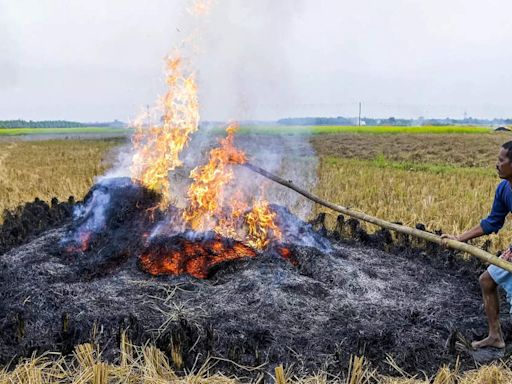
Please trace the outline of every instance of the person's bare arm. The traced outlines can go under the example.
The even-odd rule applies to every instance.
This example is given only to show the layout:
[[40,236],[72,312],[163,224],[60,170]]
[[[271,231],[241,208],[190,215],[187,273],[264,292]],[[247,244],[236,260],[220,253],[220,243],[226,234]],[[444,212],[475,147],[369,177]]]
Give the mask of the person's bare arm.
[[466,242],[474,238],[479,237],[485,234],[485,233],[480,225],[477,225],[471,229],[459,235],[453,235],[445,234],[441,235],[441,238],[446,239],[457,240],[455,241]]

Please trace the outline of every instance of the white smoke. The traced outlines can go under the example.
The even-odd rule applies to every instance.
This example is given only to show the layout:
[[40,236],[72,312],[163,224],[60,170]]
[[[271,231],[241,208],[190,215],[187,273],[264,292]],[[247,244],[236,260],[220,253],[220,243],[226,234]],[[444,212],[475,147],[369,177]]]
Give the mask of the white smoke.
[[[74,207],[73,214],[73,220],[75,223],[82,222],[76,229],[71,232],[67,238],[63,239],[62,244],[66,244],[71,241],[75,244],[82,244],[93,233],[97,233],[104,229],[107,219],[106,212],[110,203],[110,194],[106,192],[107,191],[100,187],[93,191],[91,196],[85,204],[79,204]],[[108,185],[108,181],[99,184]]]
[[[195,68],[199,74],[199,92],[201,109],[208,110],[210,103],[219,106],[218,99],[213,103],[211,97],[223,97],[225,108],[220,114],[233,113],[238,119],[249,117],[258,107],[247,104],[246,100],[264,99],[276,88],[280,89],[279,94],[284,95],[289,80],[286,75],[287,62],[284,47],[279,41],[286,35],[286,29],[300,6],[300,1],[283,1],[278,5],[268,0],[253,4],[231,1],[216,2],[211,18],[206,21],[190,16],[183,22],[182,31],[197,38],[184,40],[180,47],[180,54],[186,53],[192,72]],[[242,126],[242,130],[236,137],[236,145],[244,150],[250,162],[295,183],[305,189],[312,189],[315,185],[317,161],[307,135],[282,135],[278,131],[268,134],[261,134],[261,125]],[[233,166],[234,180],[225,190],[220,204],[229,204],[230,196],[237,190],[242,190],[246,196],[252,196],[255,200],[264,199],[271,203],[286,207],[303,219],[308,218],[312,205],[310,201],[290,190],[266,179],[241,166]],[[190,181],[188,177],[191,170],[207,162],[209,150],[217,145],[217,139],[225,135],[219,130],[226,125],[202,123],[199,131],[192,137],[189,146],[181,153],[182,167],[170,173],[173,204],[183,207],[187,205],[186,194]],[[104,212],[110,201],[96,191],[87,205],[80,208],[79,215],[90,219],[85,224],[87,229],[94,232],[104,224]],[[116,165],[97,180],[101,183],[106,183],[112,178],[129,176],[134,152],[132,146],[128,145],[118,152]],[[183,223],[167,217],[163,222],[157,223],[150,236],[183,230]],[[205,74],[222,78],[224,86],[213,93],[209,87],[209,79]],[[260,28],[265,28],[265,35],[276,35],[276,41],[262,41],[256,38]],[[305,236],[299,239],[292,239],[307,245],[317,245],[312,238]],[[160,120],[153,110],[141,114],[154,122]],[[235,25],[243,30],[243,34],[233,34],[232,30]],[[278,84],[270,80],[276,77],[276,72],[281,80]],[[260,86],[254,88],[254,78],[258,78]]]
[[273,104],[286,104],[295,100],[295,95],[291,91],[294,79],[289,76],[289,69],[295,58],[288,48],[292,26],[300,15],[303,8],[303,0],[282,0],[278,1],[266,0],[251,2],[236,0],[217,1],[210,16],[202,20],[201,29],[201,47],[198,51],[198,64],[199,88],[202,112],[211,119],[222,120],[246,120],[261,119],[261,106],[267,109]]

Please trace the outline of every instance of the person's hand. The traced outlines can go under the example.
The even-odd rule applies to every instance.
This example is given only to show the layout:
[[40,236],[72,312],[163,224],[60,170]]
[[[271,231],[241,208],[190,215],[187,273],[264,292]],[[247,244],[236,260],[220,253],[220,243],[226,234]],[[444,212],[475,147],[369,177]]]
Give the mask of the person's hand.
[[457,236],[448,234],[442,234],[441,236],[442,242],[442,246],[447,247],[447,240],[451,240],[460,241]]
[[506,261],[511,262],[512,260],[512,250],[509,248],[507,248],[500,256],[500,258]]

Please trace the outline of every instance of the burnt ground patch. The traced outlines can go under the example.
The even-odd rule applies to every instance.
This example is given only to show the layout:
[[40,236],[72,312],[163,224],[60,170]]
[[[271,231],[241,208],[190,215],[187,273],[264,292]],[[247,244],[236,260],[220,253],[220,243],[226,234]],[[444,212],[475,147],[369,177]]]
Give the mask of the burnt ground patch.
[[[176,368],[187,369],[211,356],[221,356],[240,365],[262,366],[261,370],[270,371],[275,364],[292,364],[297,372],[312,372],[322,369],[335,373],[346,369],[351,354],[363,354],[383,373],[394,373],[385,360],[389,354],[405,371],[435,373],[441,364],[453,362],[460,356],[463,370],[474,366],[473,357],[461,347],[461,342],[486,332],[486,324],[481,305],[478,277],[484,266],[476,262],[465,262],[450,252],[402,237],[397,239],[384,231],[371,235],[366,234],[355,221],[339,218],[337,228],[331,232],[324,227],[322,216],[309,225],[296,219],[284,208],[276,207],[280,220],[293,223],[294,231],[320,241],[329,250],[287,243],[296,263],[291,263],[272,249],[253,258],[230,262],[216,267],[209,279],[202,280],[187,276],[150,276],[138,267],[137,254],[146,211],[156,200],[144,191],[124,184],[126,199],[106,215],[107,230],[92,240],[89,250],[69,254],[63,251],[62,241],[80,222],[48,231],[29,243],[12,249],[0,257],[0,362],[4,364],[19,357],[50,350],[69,353],[76,344],[92,341],[99,344],[107,359],[116,359],[120,334],[124,330],[136,345],[151,341],[171,356],[182,355],[183,365],[175,358]],[[228,373],[248,374],[231,363],[221,362],[217,367]],[[510,322],[504,317],[505,330],[510,340]]]

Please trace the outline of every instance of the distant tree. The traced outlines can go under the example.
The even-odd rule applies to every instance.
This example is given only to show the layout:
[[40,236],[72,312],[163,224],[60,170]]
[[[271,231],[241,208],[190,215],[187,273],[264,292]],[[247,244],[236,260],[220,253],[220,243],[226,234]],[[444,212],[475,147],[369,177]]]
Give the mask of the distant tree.
[[[0,120],[0,129],[11,128],[75,128],[89,126],[96,126],[93,124],[86,124],[74,121],[56,120],[35,121],[29,120],[29,121],[19,119],[15,120]],[[99,123],[98,127],[99,126],[109,126],[110,123]]]

